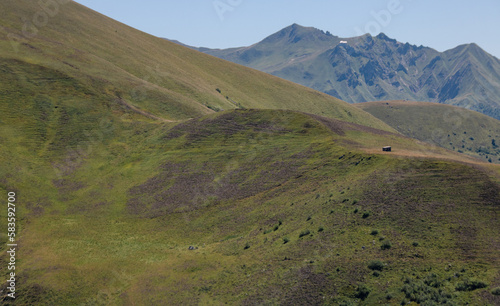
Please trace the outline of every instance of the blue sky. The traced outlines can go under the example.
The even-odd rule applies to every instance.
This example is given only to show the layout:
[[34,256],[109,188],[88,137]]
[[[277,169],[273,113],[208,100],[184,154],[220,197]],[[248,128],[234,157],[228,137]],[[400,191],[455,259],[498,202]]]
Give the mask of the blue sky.
[[476,43],[488,52],[500,59],[500,1],[496,0],[455,1],[443,0],[259,0],[189,0],[185,1],[153,0],[76,0],[80,3],[114,19],[153,35],[178,40],[189,45],[216,48],[247,46],[257,42],[279,30],[294,23],[306,26],[312,26],[342,37],[352,37],[368,32],[374,35],[383,32],[401,42],[427,46],[443,51],[465,43]]

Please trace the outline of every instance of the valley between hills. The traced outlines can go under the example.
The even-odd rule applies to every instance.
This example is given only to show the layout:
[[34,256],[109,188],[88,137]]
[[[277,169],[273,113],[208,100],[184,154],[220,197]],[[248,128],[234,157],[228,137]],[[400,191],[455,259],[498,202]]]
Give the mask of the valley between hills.
[[[24,34],[22,17],[34,16],[41,9],[35,1],[7,0],[0,2],[0,11],[8,13],[0,19],[0,189],[6,200],[9,193],[16,193],[16,300],[9,298],[8,281],[0,284],[3,305],[335,305],[407,304],[492,305],[500,304],[500,208],[499,121],[479,113],[442,104],[389,101],[353,105],[325,93],[146,34],[71,1],[59,1],[58,10],[34,36]],[[0,276],[6,280],[10,278],[7,230],[1,232]],[[0,228],[7,229],[8,210],[0,209]],[[392,146],[392,152],[382,152],[382,146]]]

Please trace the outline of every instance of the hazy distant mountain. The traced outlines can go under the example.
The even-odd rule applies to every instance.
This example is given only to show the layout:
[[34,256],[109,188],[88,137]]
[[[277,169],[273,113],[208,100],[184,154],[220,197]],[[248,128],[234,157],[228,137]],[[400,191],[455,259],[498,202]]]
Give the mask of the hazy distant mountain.
[[258,43],[248,47],[225,49],[216,49],[198,48],[198,50],[227,60],[263,71],[321,91],[351,103],[358,102],[404,99],[444,103],[455,105],[478,111],[496,118],[500,120],[500,61],[474,44],[462,45],[444,52],[439,52],[431,48],[402,43],[388,37],[382,33],[374,37],[368,34],[352,38],[341,38],[311,27],[304,27],[294,24],[270,36]]

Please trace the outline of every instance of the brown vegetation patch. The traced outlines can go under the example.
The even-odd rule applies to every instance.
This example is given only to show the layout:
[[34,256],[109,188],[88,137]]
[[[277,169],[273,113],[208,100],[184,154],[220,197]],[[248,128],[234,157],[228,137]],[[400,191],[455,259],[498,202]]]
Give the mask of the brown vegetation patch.
[[186,138],[189,143],[198,141],[203,138],[209,137],[214,134],[221,136],[228,137],[243,131],[249,131],[271,133],[280,133],[289,132],[288,130],[275,122],[257,117],[259,112],[238,110],[239,111],[233,111],[220,115],[214,118],[194,119],[181,123],[175,126],[166,134],[165,139],[174,139],[186,135]]
[[[438,237],[443,233],[436,232],[436,228],[448,231],[452,235],[455,245],[465,259],[473,259],[480,255],[481,249],[495,247],[495,238],[488,242],[489,246],[483,245],[486,241],[480,240],[479,234],[485,221],[499,224],[496,216],[500,201],[499,186],[495,184],[482,172],[472,167],[460,164],[426,161],[420,161],[406,167],[387,172],[378,173],[367,180],[363,198],[357,204],[372,211],[369,222],[376,225],[385,220],[403,229],[416,239],[427,235]],[[473,211],[482,211],[482,213],[471,215],[469,213],[471,204],[477,207]],[[490,206],[495,206],[493,215]]]
[[36,216],[40,216],[44,213],[45,209],[46,208],[50,207],[53,203],[46,197],[42,198],[40,198],[35,202],[27,202],[26,204],[26,208],[30,211],[30,215]]
[[299,269],[294,276],[289,282],[290,289],[286,291],[283,301],[283,305],[322,305],[325,301],[325,294],[331,293],[332,281],[323,273],[315,273],[310,265]]
[[68,179],[59,179],[57,180],[53,180],[53,183],[56,188],[58,188],[61,193],[74,192],[86,187],[85,183],[75,181]]
[[300,268],[292,270],[282,277],[284,282],[266,286],[261,292],[248,297],[242,301],[242,305],[255,305],[266,304],[275,299],[278,300],[280,305],[323,305],[334,293],[335,284],[328,276],[327,274],[314,272],[314,266],[304,266]]
[[133,214],[139,214],[152,217],[174,212],[182,212],[194,210],[207,206],[216,204],[225,200],[236,200],[246,198],[282,185],[289,180],[297,176],[299,169],[304,163],[304,157],[312,153],[304,152],[279,160],[279,153],[265,157],[260,157],[240,163],[237,167],[228,170],[224,165],[216,161],[200,164],[184,162],[180,163],[168,163],[163,166],[161,173],[151,178],[144,183],[129,190],[130,199],[127,204],[129,212]]

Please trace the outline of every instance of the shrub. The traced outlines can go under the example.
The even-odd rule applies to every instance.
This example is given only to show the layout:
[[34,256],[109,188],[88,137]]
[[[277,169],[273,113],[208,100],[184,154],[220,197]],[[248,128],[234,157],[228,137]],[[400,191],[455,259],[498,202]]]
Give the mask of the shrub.
[[218,107],[210,105],[206,105],[208,108],[216,112],[218,112],[222,110]]
[[363,212],[362,218],[365,219],[369,217],[370,215],[370,213],[369,212],[365,212],[364,214]]
[[218,88],[216,88],[216,91],[219,93],[221,93],[221,90]]
[[364,300],[367,298],[371,291],[366,285],[362,284],[363,285],[359,285],[356,291],[355,296],[357,298],[362,299],[360,300]]
[[414,242],[411,244],[415,247],[416,247],[420,244],[418,242]]
[[488,284],[482,281],[474,279],[469,279],[465,281],[458,284],[457,285],[455,289],[458,291],[472,291],[478,289],[484,288],[488,286]]
[[370,262],[369,261],[368,268],[375,271],[382,271],[384,267],[384,265],[382,261],[378,260],[375,260]]
[[370,235],[374,235],[374,236],[378,234],[380,232],[377,230],[372,230],[370,234]]
[[324,231],[324,229],[321,225],[318,229],[318,232],[320,232]]
[[392,246],[391,242],[387,240],[386,241],[385,240],[381,246],[381,249],[384,250],[390,249]]
[[277,231],[279,229],[279,225],[275,225],[273,229],[275,231]]
[[441,287],[442,283],[439,279],[437,275],[433,273],[432,273],[425,278],[424,283],[425,284],[428,286],[432,287],[437,288]]
[[495,295],[499,296],[500,294],[500,287],[495,287],[497,288],[492,289],[491,293],[494,295]]
[[354,211],[354,213],[357,213],[359,210],[356,208]]
[[412,279],[407,276],[404,282],[405,283],[401,290],[405,295],[405,299],[418,304],[423,305],[430,305],[447,304],[448,300],[453,298],[453,296],[447,289],[442,287],[442,282],[436,274],[429,274],[423,279],[417,276],[417,279]]
[[300,238],[304,236],[306,236],[310,234],[310,231],[308,230],[304,230],[306,231],[302,231],[299,235],[299,239]]
[[307,216],[309,217],[305,220],[308,221],[312,219],[312,217],[311,216]]
[[283,244],[285,244],[289,242],[290,241],[288,237],[284,237],[283,240]]
[[248,242],[247,242],[244,247],[245,250],[250,248],[250,246]]

